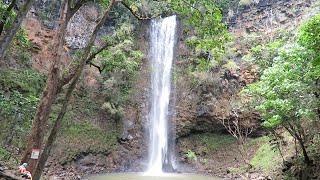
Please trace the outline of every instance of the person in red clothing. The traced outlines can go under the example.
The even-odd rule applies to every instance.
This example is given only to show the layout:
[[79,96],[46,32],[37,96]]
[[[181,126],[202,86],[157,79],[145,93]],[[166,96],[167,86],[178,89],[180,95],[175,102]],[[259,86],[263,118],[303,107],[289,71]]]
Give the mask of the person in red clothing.
[[28,164],[27,163],[23,163],[20,167],[19,165],[19,171],[22,175],[22,177],[25,177],[29,179],[29,178],[32,179],[31,173],[30,172],[26,170],[26,168]]

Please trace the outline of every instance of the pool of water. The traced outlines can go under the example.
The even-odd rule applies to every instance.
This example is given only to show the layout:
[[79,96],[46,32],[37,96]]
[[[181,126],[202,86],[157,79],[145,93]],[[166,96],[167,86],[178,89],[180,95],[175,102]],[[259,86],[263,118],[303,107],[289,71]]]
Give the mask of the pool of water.
[[93,176],[85,178],[85,179],[90,180],[220,180],[220,178],[212,177],[208,176],[204,176],[192,174],[164,174],[160,176],[153,176],[141,174],[129,173],[120,173],[118,174],[106,174]]

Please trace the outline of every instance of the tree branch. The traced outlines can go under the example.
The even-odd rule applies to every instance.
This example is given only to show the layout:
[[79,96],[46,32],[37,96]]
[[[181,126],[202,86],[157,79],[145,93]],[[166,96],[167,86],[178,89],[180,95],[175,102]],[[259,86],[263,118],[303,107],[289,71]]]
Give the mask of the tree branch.
[[87,64],[91,62],[96,56],[97,55],[109,46],[111,45],[107,43],[108,44],[106,44],[101,47],[99,48],[101,49],[99,49],[95,52],[90,55],[87,59],[86,62]]
[[144,17],[138,14],[127,4],[123,1],[120,1],[122,5],[126,7],[131,13],[131,14],[139,20],[148,20],[152,19],[156,17],[158,17],[162,14],[160,14],[150,17]]
[[100,75],[101,74],[104,68],[100,66],[99,66],[92,62],[93,59],[100,53],[109,46],[111,45],[107,43],[106,44],[99,48],[97,51],[93,53],[87,58],[86,63],[86,64],[90,64],[88,65],[95,67],[99,70]]
[[98,69],[100,74],[101,74],[104,68],[99,66],[92,62],[88,62],[86,63],[90,65],[90,68],[92,66]]

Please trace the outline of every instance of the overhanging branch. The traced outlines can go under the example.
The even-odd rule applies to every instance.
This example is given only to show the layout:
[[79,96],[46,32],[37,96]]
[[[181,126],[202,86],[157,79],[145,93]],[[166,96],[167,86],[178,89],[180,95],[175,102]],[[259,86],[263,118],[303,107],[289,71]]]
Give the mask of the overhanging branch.
[[93,59],[100,53],[109,46],[110,46],[110,44],[106,44],[104,45],[97,50],[97,51],[93,53],[87,58],[86,63],[87,64],[91,66],[96,67],[99,71],[99,73],[103,73],[102,72],[104,68],[100,66],[99,66],[92,62]]
[[101,74],[104,68],[95,64],[96,63],[91,62],[87,62],[88,65],[89,63],[90,67],[92,66],[98,69],[100,74]]
[[97,50],[97,51],[93,53],[87,58],[86,62],[87,64],[93,60],[97,55],[109,46],[110,46],[110,44],[106,44],[104,45]]
[[120,1],[122,5],[126,7],[131,13],[131,14],[139,20],[149,20],[160,16],[162,14],[158,14],[154,16],[148,17],[144,17],[141,15],[137,13],[127,4],[123,1]]

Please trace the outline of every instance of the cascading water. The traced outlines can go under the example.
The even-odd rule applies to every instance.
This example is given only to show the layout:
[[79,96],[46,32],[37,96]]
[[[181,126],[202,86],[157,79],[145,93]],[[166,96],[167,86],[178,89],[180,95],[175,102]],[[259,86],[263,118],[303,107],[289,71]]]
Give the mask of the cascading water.
[[169,159],[168,144],[168,109],[170,96],[171,82],[171,72],[174,52],[176,25],[176,16],[171,16],[163,19],[152,20],[151,24],[150,41],[150,51],[151,77],[151,90],[152,88],[151,110],[149,116],[151,125],[150,134],[149,162],[148,167],[147,174],[158,175],[163,173],[163,167],[166,165],[172,165]]

